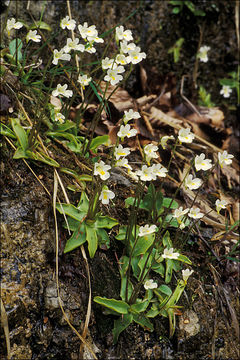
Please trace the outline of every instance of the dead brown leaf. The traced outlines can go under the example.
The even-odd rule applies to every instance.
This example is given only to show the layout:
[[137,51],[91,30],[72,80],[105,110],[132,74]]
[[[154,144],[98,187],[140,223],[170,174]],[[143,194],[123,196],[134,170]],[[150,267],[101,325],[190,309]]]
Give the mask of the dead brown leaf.
[[[133,109],[136,111],[135,101],[130,95],[127,91],[119,87],[111,96],[109,100],[110,100],[119,112],[122,112],[126,110]],[[115,88],[116,87],[109,84],[104,98],[108,98]],[[100,84],[101,89],[104,93],[107,85],[107,83],[103,81]]]

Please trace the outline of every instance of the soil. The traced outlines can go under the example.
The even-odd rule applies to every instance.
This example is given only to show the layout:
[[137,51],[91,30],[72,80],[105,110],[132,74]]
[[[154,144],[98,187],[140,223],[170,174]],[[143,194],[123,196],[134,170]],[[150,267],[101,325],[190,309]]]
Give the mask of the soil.
[[[20,360],[79,359],[80,341],[66,322],[60,308],[57,296],[55,269],[55,234],[52,201],[22,160],[12,160],[13,152],[4,140],[1,149],[1,245],[2,249],[1,266],[1,284],[2,300],[7,314],[12,354],[11,360]],[[206,256],[207,250],[199,239],[194,239],[185,249],[194,259],[195,271],[180,302],[183,308],[178,320],[176,333],[172,339],[168,339],[168,321],[162,318],[154,320],[155,331],[151,333],[136,325],[132,325],[120,335],[118,344],[114,346],[112,342],[112,332],[114,317],[103,315],[103,308],[93,303],[89,327],[88,339],[99,359],[175,359],[179,360],[202,359],[237,360],[239,356],[238,340],[235,331],[237,318],[240,313],[236,284],[239,279],[239,269],[226,262],[218,263],[216,259]],[[167,1],[158,1],[146,0],[142,10],[126,23],[126,27],[132,29],[139,37],[139,44],[148,55],[148,60],[144,65],[149,72],[149,89],[159,91],[159,83],[171,72],[175,74],[178,85],[186,69],[194,67],[194,58],[199,39],[200,18],[192,20],[192,14],[188,12],[185,20],[183,12],[178,18],[172,14]],[[236,70],[236,34],[234,26],[234,2],[222,1],[203,2],[203,10],[207,13],[204,28],[204,43],[214,49],[215,59],[207,63],[198,78],[211,93],[214,102],[221,103],[219,89],[216,85],[216,79],[223,78],[228,72]],[[81,333],[85,319],[89,295],[87,275],[84,261],[80,249],[64,255],[63,250],[69,233],[63,228],[63,219],[59,214],[59,277],[60,295],[64,309],[70,321]],[[121,21],[135,9],[140,1],[71,1],[73,18],[82,22],[95,23],[103,32]],[[121,249],[112,235],[110,251],[99,250],[89,263],[92,283],[92,296],[118,297],[120,283],[116,255],[121,257]],[[104,207],[102,211],[127,222],[127,215],[122,208],[122,203],[131,190],[132,182],[116,174],[110,185],[118,192],[115,208]],[[54,27],[58,25],[66,10],[66,2],[58,0],[49,2],[44,21]],[[52,194],[53,187],[53,169],[45,165],[30,163],[32,168]],[[127,90],[136,98],[144,93],[140,80],[139,66],[127,85]],[[180,62],[175,65],[167,51],[181,37],[185,38]],[[55,157],[63,166],[71,162],[70,156],[55,148]],[[38,18],[44,2],[31,0],[31,12]],[[1,327],[1,344],[0,353],[1,359],[6,359],[7,352],[4,331]],[[27,9],[19,3],[19,18],[30,21]],[[71,203],[77,203],[80,194],[70,193]],[[71,178],[63,174],[62,177],[65,187],[71,182]],[[229,113],[229,124],[235,128],[235,118]],[[209,229],[205,228],[203,235],[207,240]],[[215,273],[210,264],[215,268],[219,275],[217,283]],[[85,350],[83,359],[92,359]],[[9,16],[15,15],[13,6],[9,11]],[[192,91],[189,85],[187,96]],[[61,42],[61,35],[55,42]],[[236,98],[232,97],[232,103],[236,102]]]

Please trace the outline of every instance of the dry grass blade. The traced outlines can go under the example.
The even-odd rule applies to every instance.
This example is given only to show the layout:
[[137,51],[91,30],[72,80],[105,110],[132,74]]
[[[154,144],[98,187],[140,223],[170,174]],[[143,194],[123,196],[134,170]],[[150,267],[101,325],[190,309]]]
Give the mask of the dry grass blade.
[[11,359],[11,355],[10,338],[9,332],[8,319],[7,314],[2,300],[1,298],[1,324],[4,330],[5,337],[6,341],[7,351],[7,359],[9,360]]

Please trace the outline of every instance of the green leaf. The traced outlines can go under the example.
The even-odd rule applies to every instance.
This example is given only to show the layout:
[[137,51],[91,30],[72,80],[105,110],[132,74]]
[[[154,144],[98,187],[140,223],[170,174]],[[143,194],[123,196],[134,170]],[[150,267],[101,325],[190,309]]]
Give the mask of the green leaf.
[[173,260],[169,259],[165,259],[166,261],[166,266],[165,279],[165,283],[167,284],[171,281],[173,268]]
[[116,344],[118,340],[118,338],[121,332],[125,330],[131,323],[133,320],[133,315],[131,314],[126,314],[121,318],[119,319],[114,321],[113,338],[113,344]]
[[129,206],[133,206],[134,204],[135,198],[133,197],[127,197],[129,198],[125,199],[125,207],[128,208]]
[[80,182],[85,181],[92,181],[92,176],[88,175],[89,174],[84,174],[80,175],[75,171],[71,169],[65,168],[60,168],[60,171],[67,174],[72,176],[77,180]]
[[107,216],[98,216],[96,219],[96,227],[99,228],[105,228],[110,229],[115,226],[118,225],[118,221],[114,219]]
[[140,208],[143,209],[148,210],[146,211],[150,212],[152,211],[154,207],[154,203],[153,198],[151,194],[146,194],[143,199],[144,200],[141,200],[140,204]]
[[50,26],[46,23],[42,21],[38,20],[40,21],[35,21],[35,23],[28,28],[31,29],[39,29],[37,28],[50,31],[52,30]]
[[82,192],[81,195],[80,200],[77,206],[77,209],[80,211],[85,213],[86,214],[87,214],[89,207],[89,200],[85,192]]
[[33,160],[40,161],[54,167],[58,167],[60,166],[56,161],[49,157],[45,154],[41,152],[35,152],[28,150],[26,152],[27,157]]
[[159,314],[160,310],[158,308],[157,304],[153,304],[151,308],[147,313],[146,316],[150,318],[154,318],[155,317]]
[[113,299],[109,299],[104,297],[95,296],[97,297],[94,297],[94,301],[99,304],[108,308],[115,311],[120,314],[128,314],[128,311],[130,307],[125,301]]
[[163,277],[164,277],[165,273],[165,268],[163,264],[161,263],[156,263],[152,265],[152,270],[157,273]]
[[[140,259],[138,265],[140,269],[141,273],[140,271],[140,277],[143,271],[144,267],[144,266],[148,256],[148,253],[144,254]],[[153,260],[152,255],[150,255],[148,260],[147,265],[144,272],[144,276],[145,276],[148,270],[151,265],[152,261]]]
[[163,203],[163,195],[161,191],[157,191],[156,196],[156,201],[155,205],[156,207],[157,213],[158,215],[161,209],[162,209]]
[[115,237],[115,239],[122,241],[125,240],[127,230],[127,226],[126,225],[122,225],[119,227],[119,231],[118,233]]
[[154,242],[155,234],[149,234],[149,235],[141,237],[138,238],[135,248],[134,248],[132,256],[135,257],[139,256],[140,255],[145,254],[146,252],[150,247],[153,243]]
[[4,124],[2,123],[0,123],[0,134],[6,136],[10,137],[11,138],[16,139],[16,137],[13,131]]
[[102,136],[98,136],[92,140],[90,146],[90,150],[94,151],[98,146],[107,144],[109,140],[109,136],[108,135],[104,135]]
[[104,229],[100,228],[98,228],[97,231],[98,240],[98,244],[100,248],[105,250],[108,249],[109,249],[110,245],[110,241],[109,237],[107,233]]
[[[121,285],[120,296],[122,300],[125,300],[126,295],[127,277],[127,272],[129,265],[129,257],[125,256],[122,256],[119,262],[120,264],[119,270],[121,277]],[[128,299],[129,299],[133,291],[133,286],[130,280],[128,282]]]
[[181,8],[177,7],[174,7],[172,11],[173,14],[178,14],[180,12]]
[[193,263],[185,256],[180,254],[177,259],[177,261],[179,261],[189,264],[190,265]]
[[[74,122],[67,120],[66,122],[62,124],[58,124],[56,123],[52,124],[52,129],[53,127],[54,132],[64,132],[70,129],[75,128],[76,128],[76,124]],[[77,139],[82,140],[84,140],[84,137],[77,137]]]
[[11,55],[15,57],[16,57],[16,53],[17,53],[17,57],[18,61],[21,61],[22,59],[22,55],[21,50],[23,46],[23,44],[21,40],[22,39],[15,38],[17,39],[12,40],[9,44],[9,50]]
[[[163,199],[162,206],[168,208],[169,208],[170,205],[170,208],[171,209],[177,209],[179,207],[178,203],[174,200],[171,199],[173,198],[166,198],[164,197]],[[170,204],[171,202],[172,202],[171,207]]]
[[160,285],[160,287],[158,289],[159,291],[168,296],[171,296],[172,295],[172,291],[171,288],[166,285],[162,284],[164,285]]
[[63,227],[66,229],[70,229],[68,230],[74,231],[78,229],[79,227],[79,221],[76,220],[68,216],[67,218],[68,226],[67,225],[64,221]]
[[149,304],[149,301],[147,300],[143,301],[142,301],[138,303],[136,303],[130,306],[130,310],[128,311],[132,311],[138,313],[144,312],[147,308]]
[[61,204],[61,206],[58,202],[56,205],[56,208],[61,214],[65,213],[67,215],[68,215],[74,219],[79,221],[80,223],[86,215],[86,212],[82,211],[79,211],[74,205],[70,204]]
[[23,147],[18,147],[15,152],[13,156],[13,159],[15,159],[28,158],[28,155],[27,157],[26,152],[21,148]]
[[205,16],[206,14],[204,11],[200,10],[195,10],[194,13],[195,16]]
[[85,224],[86,234],[86,239],[88,243],[88,249],[90,257],[91,258],[93,258],[97,249],[98,245],[98,239],[96,230],[93,226],[89,226],[89,224]]
[[65,246],[64,253],[67,253],[75,249],[80,246],[84,243],[86,242],[86,235],[85,226],[84,222],[79,226],[78,224],[78,229],[76,229],[70,238],[71,239],[68,239]]
[[54,138],[61,137],[62,137],[72,142],[77,146],[82,145],[80,144],[79,144],[76,138],[73,134],[67,133],[58,132],[50,131],[49,131],[45,133],[47,134],[45,135],[50,136]]
[[172,246],[172,242],[171,240],[169,231],[166,231],[163,237],[162,242],[165,248],[166,247],[169,248],[167,249],[172,248],[173,244]]
[[28,138],[26,133],[24,129],[20,124],[19,120],[15,118],[11,118],[11,125],[16,136],[20,145],[24,152],[27,150],[28,146]]
[[154,329],[154,328],[152,324],[149,319],[142,314],[133,314],[133,320],[144,328],[148,328],[146,329],[152,332]]

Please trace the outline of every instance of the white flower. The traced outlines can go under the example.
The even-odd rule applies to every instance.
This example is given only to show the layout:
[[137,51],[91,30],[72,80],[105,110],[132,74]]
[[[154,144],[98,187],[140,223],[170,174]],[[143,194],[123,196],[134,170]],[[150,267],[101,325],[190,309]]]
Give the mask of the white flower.
[[121,66],[120,66],[113,69],[108,69],[107,71],[107,75],[105,75],[104,80],[108,82],[109,80],[111,84],[111,85],[115,85],[124,78],[122,77],[124,76],[117,74],[125,71],[123,67]]
[[138,175],[134,172],[130,170],[128,170],[128,174],[134,181],[138,181],[139,180]]
[[158,226],[154,225],[149,226],[148,224],[144,226],[140,226],[138,236],[141,237],[151,234],[155,232],[156,232],[157,228],[157,227]]
[[218,212],[219,214],[221,209],[225,209],[227,204],[228,204],[227,201],[223,200],[219,200],[218,198],[215,203],[217,212]]
[[179,224],[182,224],[182,221],[181,221],[183,217],[187,212],[188,214],[189,208],[187,208],[183,210],[183,207],[182,206],[180,207],[177,209],[176,208],[173,214],[173,217],[176,218]]
[[155,283],[153,279],[148,279],[150,280],[146,280],[144,284],[144,288],[147,290],[151,290],[154,289],[158,287],[158,284],[156,282]]
[[72,97],[73,93],[73,91],[71,90],[67,90],[68,85],[67,84],[63,84],[65,85],[58,84],[56,89],[52,91],[52,95],[55,97],[59,96],[63,96],[68,97],[66,98]]
[[114,198],[115,196],[115,195],[112,191],[107,188],[107,186],[104,186],[101,192],[99,199],[102,203],[103,204],[109,204],[109,200]]
[[124,111],[123,121],[125,125],[126,123],[127,125],[127,122],[133,119],[137,119],[141,117],[139,113],[140,112],[136,112],[132,109],[131,109],[127,111]]
[[120,41],[120,46],[122,54],[123,53],[128,53],[130,51],[134,50],[136,47],[137,46],[133,43],[127,43],[126,39],[125,41],[124,39],[121,43]]
[[153,174],[160,177],[166,177],[166,175],[168,171],[167,169],[160,164],[159,163],[157,164],[153,164],[151,167]]
[[200,170],[204,170],[204,171],[208,170],[212,168],[212,160],[208,159],[205,159],[205,155],[204,153],[200,153],[202,154],[196,156],[194,161],[196,170],[198,171]]
[[142,181],[147,181],[156,180],[156,176],[153,172],[151,167],[147,167],[146,165],[143,165],[141,170],[137,170],[136,173],[136,175],[138,175]]
[[199,57],[200,61],[205,62],[209,61],[208,60],[208,56],[207,54],[210,49],[210,47],[206,46],[202,46],[201,48],[200,46],[199,52],[197,56]]
[[182,270],[182,276],[184,281],[187,282],[188,279],[194,271],[189,269],[184,269],[186,270]]
[[86,85],[87,86],[88,86],[92,79],[92,77],[87,78],[89,77],[86,75],[79,75],[78,80],[77,80],[81,85],[84,90]]
[[96,48],[94,48],[94,46],[90,43],[85,47],[85,51],[91,54],[96,52]]
[[70,54],[65,54],[63,49],[62,48],[59,52],[57,49],[54,49],[53,60],[52,59],[52,64],[57,65],[59,60],[63,60],[70,61],[71,57]]
[[87,38],[89,42],[103,43],[104,41],[104,39],[97,36],[88,36]]
[[125,30],[124,32],[124,27],[121,25],[122,26],[116,27],[116,39],[117,41],[122,40],[124,40],[128,41],[133,40],[132,34],[131,30]]
[[229,165],[233,162],[232,161],[231,159],[235,157],[234,156],[230,154],[227,153],[227,151],[223,151],[223,153],[219,152],[218,153],[218,160],[221,167],[225,164],[225,165]]
[[85,21],[83,25],[78,25],[78,29],[83,39],[85,39],[89,37],[94,37],[98,36],[98,31],[97,33],[96,26],[94,25],[88,26],[88,23],[86,22]]
[[124,156],[122,157],[124,157],[130,154],[130,148],[123,148],[122,144],[121,146],[120,144],[119,146],[115,148],[115,150],[114,154],[116,158],[117,161],[120,157]]
[[15,22],[17,21],[13,18],[12,18],[8,20],[7,21],[6,29],[9,35],[11,33],[9,32],[13,29],[19,29],[24,25],[20,22]]
[[107,171],[111,169],[111,166],[107,165],[102,161],[98,162],[100,163],[95,163],[94,168],[94,175],[99,175],[102,180],[105,180],[109,178],[110,177],[110,173]]
[[139,51],[141,51],[140,47],[135,47],[135,49],[134,50],[130,50],[128,51],[129,57],[128,55],[127,60],[130,64],[130,61],[132,64],[136,64],[142,61],[142,59],[145,59],[146,57],[146,53],[142,52]]
[[56,112],[54,119],[55,121],[61,123],[61,124],[64,123],[65,117],[64,115],[59,112]]
[[41,36],[37,34],[37,30],[31,30],[27,33],[26,40],[28,43],[30,39],[31,40],[35,42],[40,42],[41,40]]
[[116,60],[115,60],[117,64],[125,65],[128,64],[128,60],[127,57],[123,54],[119,54],[116,56]]
[[230,97],[230,95],[232,91],[233,90],[229,87],[231,86],[223,85],[221,91],[220,89],[220,94],[223,95],[224,98],[226,98]]
[[61,20],[60,25],[61,28],[64,29],[66,28],[70,30],[74,30],[76,26],[76,21],[72,19],[70,20],[69,16],[67,16]]
[[132,170],[132,168],[129,164],[127,159],[125,158],[120,158],[120,159],[116,161],[115,166],[118,167],[124,167],[130,170]]
[[178,258],[180,254],[178,252],[174,253],[173,251],[175,250],[172,248],[169,249],[165,248],[162,257],[166,259],[178,259]]
[[157,146],[150,143],[151,144],[149,144],[145,146],[144,147],[144,152],[146,156],[146,160],[148,164],[152,158],[158,158],[158,154],[155,152],[159,149],[158,148]]
[[84,52],[85,50],[85,46],[82,44],[77,44],[79,43],[79,39],[77,38],[76,37],[73,41],[71,38],[67,38],[67,43],[65,47],[64,46],[63,50],[65,53],[69,53],[72,49],[73,50]]
[[122,138],[123,140],[126,135],[129,138],[135,136],[137,134],[137,130],[135,129],[131,129],[129,124],[125,125],[122,125],[120,126],[120,130],[118,131],[117,136],[121,138],[121,140]]
[[160,140],[160,144],[164,150],[165,148],[166,150],[166,147],[167,141],[171,139],[174,140],[174,136],[163,136]]
[[193,133],[192,134],[189,128],[183,128],[181,129],[180,130],[178,136],[179,141],[182,143],[192,143],[192,142],[194,138],[195,137]]
[[191,208],[188,214],[189,217],[195,219],[199,219],[203,217],[204,215],[205,214],[201,213],[200,209],[196,207],[192,207],[194,208]]
[[118,64],[114,63],[114,59],[109,59],[107,56],[106,58],[102,60],[102,68],[103,70],[110,69],[114,69],[118,66],[116,65]]
[[185,180],[185,186],[191,190],[194,190],[199,188],[202,184],[202,180],[199,178],[193,178],[193,177],[191,174],[187,176]]

